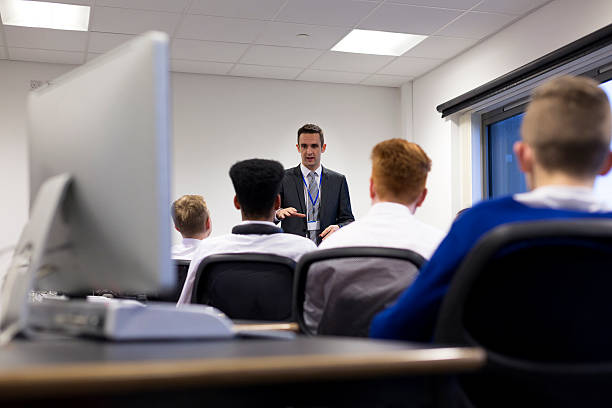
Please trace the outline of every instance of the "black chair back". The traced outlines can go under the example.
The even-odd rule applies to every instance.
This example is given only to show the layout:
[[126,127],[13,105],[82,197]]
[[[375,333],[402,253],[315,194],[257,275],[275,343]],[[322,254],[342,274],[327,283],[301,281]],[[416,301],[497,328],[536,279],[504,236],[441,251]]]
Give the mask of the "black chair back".
[[176,273],[177,279],[175,292],[172,301],[178,301],[184,285],[188,272],[191,260],[183,260],[175,259],[174,262]]
[[[320,250],[306,254],[300,260],[296,268],[296,277],[294,291],[294,314],[302,331],[309,335],[331,335],[367,337],[371,321],[376,313],[393,303],[405,288],[411,284],[425,260],[422,256],[413,251],[403,249],[376,247],[345,247]],[[307,297],[307,289],[318,287],[319,297],[325,297],[324,304],[320,305],[323,311],[315,331],[306,320],[304,304]],[[322,281],[308,281],[309,273],[317,277],[322,277]],[[312,299],[314,303],[323,299]]]
[[612,326],[607,322],[612,314],[612,298],[609,293],[612,282],[612,220],[562,220],[507,224],[496,228],[484,236],[469,253],[455,274],[441,308],[435,334],[436,342],[481,346],[487,350],[488,362],[484,373],[465,377],[460,380],[461,393],[476,406],[513,406],[526,404],[544,406],[595,406],[610,405],[606,386],[612,382]]
[[219,254],[206,257],[200,264],[197,271],[192,296],[192,303],[206,304],[218,308],[232,319],[271,321],[288,321],[292,319],[292,297],[295,263],[292,259],[271,254],[251,253],[241,253],[237,254]]

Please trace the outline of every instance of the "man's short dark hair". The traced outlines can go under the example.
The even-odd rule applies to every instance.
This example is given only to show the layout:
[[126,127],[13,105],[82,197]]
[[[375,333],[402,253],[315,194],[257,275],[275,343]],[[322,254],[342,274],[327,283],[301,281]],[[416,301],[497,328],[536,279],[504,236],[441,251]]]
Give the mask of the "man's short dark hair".
[[280,191],[281,183],[284,176],[284,168],[278,161],[262,159],[250,159],[235,163],[230,169],[229,174],[235,189],[236,195],[245,216],[253,218],[268,217],[273,210],[274,202]]
[[297,142],[299,146],[299,139],[300,135],[304,133],[311,134],[316,134],[318,133],[320,137],[320,143],[322,147],[324,143],[324,135],[322,129],[318,126],[314,124],[305,124],[305,125],[298,129],[297,136]]

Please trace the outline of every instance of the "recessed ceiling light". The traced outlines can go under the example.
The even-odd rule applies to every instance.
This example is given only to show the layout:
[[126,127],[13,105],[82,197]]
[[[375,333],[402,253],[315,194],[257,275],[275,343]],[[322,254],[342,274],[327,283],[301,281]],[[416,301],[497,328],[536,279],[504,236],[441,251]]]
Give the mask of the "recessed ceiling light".
[[65,30],[88,31],[90,6],[84,6],[65,4],[34,1],[14,0],[0,0],[0,14],[3,25],[45,28]]
[[367,54],[400,56],[428,37],[421,35],[376,31],[354,29],[334,46],[331,50],[336,51]]

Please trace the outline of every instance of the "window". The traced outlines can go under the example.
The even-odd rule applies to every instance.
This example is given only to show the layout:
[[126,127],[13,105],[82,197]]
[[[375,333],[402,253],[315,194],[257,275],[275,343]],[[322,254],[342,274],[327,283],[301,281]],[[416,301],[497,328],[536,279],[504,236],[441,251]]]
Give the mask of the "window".
[[[486,170],[485,197],[490,198],[519,193],[527,191],[527,186],[523,175],[520,171],[512,149],[514,142],[520,139],[520,125],[528,102],[524,101],[483,114],[482,119],[485,150]],[[595,193],[612,205],[612,171],[605,176],[598,176],[595,183]],[[612,101],[612,80],[608,80],[600,85]]]
[[513,146],[516,141],[520,140],[520,128],[524,112],[513,116],[490,123],[485,126],[485,134],[488,151],[488,161],[487,165],[488,173],[488,197],[493,198],[519,192],[525,192],[527,188],[523,174],[519,170],[517,161],[513,153]]

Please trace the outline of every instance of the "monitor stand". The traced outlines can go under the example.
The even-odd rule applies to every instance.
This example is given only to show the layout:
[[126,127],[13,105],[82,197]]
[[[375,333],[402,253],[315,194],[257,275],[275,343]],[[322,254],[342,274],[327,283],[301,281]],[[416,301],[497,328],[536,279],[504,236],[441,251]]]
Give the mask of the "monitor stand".
[[24,227],[19,241],[15,249],[11,263],[3,280],[0,284],[0,346],[6,344],[19,332],[25,329],[27,324],[29,294],[32,289],[34,280],[39,271],[43,267],[42,262],[47,246],[50,231],[54,221],[59,213],[63,202],[73,178],[68,174],[62,174],[51,178],[42,184],[37,194],[28,223]]

